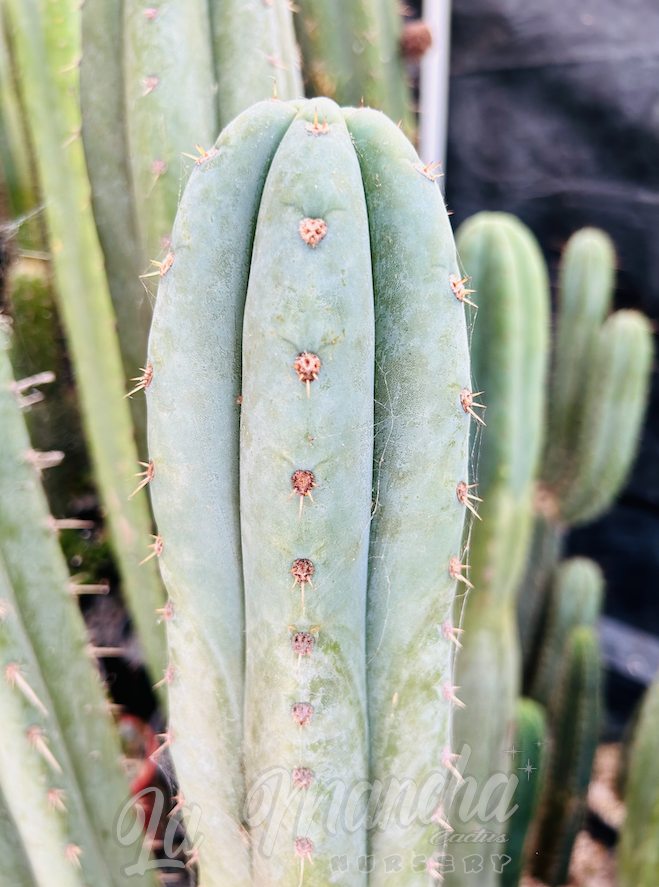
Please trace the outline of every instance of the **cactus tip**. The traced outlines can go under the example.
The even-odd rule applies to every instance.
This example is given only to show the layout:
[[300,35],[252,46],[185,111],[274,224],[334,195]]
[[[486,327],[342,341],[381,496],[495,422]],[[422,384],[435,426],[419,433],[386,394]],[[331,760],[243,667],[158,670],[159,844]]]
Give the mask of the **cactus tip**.
[[319,124],[317,108],[315,108],[314,115],[314,123],[306,122],[305,127],[306,131],[316,135],[326,134],[330,132],[332,128],[330,124],[327,123],[326,117],[322,124]]

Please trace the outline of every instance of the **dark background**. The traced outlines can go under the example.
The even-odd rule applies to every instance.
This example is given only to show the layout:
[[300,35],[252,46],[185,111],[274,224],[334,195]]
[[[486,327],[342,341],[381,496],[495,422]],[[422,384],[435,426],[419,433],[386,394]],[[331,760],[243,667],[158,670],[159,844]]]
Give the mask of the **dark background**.
[[[454,0],[453,9],[446,194],[455,227],[480,209],[513,212],[531,228],[543,248],[554,285],[560,251],[571,233],[586,225],[601,227],[612,237],[619,257],[615,307],[636,307],[656,322],[659,315],[659,3],[645,0]],[[659,376],[654,368],[650,406],[639,455],[628,483],[615,508],[600,521],[571,533],[567,553],[588,555],[600,563],[607,579],[606,614],[659,637]],[[615,670],[607,671],[609,733],[618,732],[643,691],[643,686]]]

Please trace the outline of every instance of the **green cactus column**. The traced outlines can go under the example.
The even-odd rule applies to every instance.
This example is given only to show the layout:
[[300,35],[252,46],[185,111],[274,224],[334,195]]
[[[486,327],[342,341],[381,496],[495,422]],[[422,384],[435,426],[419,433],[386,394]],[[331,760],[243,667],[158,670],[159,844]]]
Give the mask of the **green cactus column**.
[[618,875],[621,887],[650,887],[658,882],[659,876],[659,758],[657,754],[657,737],[659,729],[659,678],[655,680],[646,693],[638,723],[636,727],[631,752],[630,766],[625,795],[627,812],[620,838],[618,853]]
[[358,107],[363,104],[385,111],[396,123],[403,118],[407,130],[411,127],[410,100],[404,81],[398,41],[400,24],[400,13],[395,0],[339,0],[333,4],[321,0],[301,0],[295,20],[298,39],[302,50],[304,77],[311,95],[326,95],[343,104]]
[[558,685],[549,714],[552,730],[552,744],[547,766],[547,774],[541,797],[533,852],[530,856],[532,875],[551,887],[567,884],[570,857],[577,834],[583,824],[592,765],[599,736],[601,673],[597,636],[592,626],[581,626],[573,629],[567,640],[564,660],[557,679]]
[[[148,334],[152,311],[149,293],[140,277],[154,256],[147,256],[138,224],[129,154],[124,95],[123,46],[123,0],[85,0],[81,11],[82,55],[80,66],[80,98],[83,142],[92,195],[92,205],[115,315],[126,384],[145,366]],[[146,459],[146,410],[143,398],[133,397],[130,402],[140,457]]]
[[571,237],[563,253],[559,283],[559,298],[549,403],[547,440],[536,500],[537,514],[533,557],[529,559],[526,574],[521,584],[519,612],[527,685],[537,667],[538,624],[546,606],[552,578],[566,529],[597,519],[610,508],[625,482],[636,453],[646,409],[653,351],[652,334],[648,320],[637,311],[623,310],[610,314],[615,271],[615,251],[606,233],[593,229],[582,229]]
[[[0,461],[0,719],[3,728],[0,758],[0,787],[23,845],[38,887],[117,887],[126,883],[122,868],[133,863],[139,848],[122,846],[115,836],[115,824],[128,796],[127,782],[119,767],[120,748],[98,672],[90,659],[88,640],[80,611],[68,591],[69,577],[47,506],[23,417],[13,390],[6,332],[0,331],[0,423],[3,457]],[[135,820],[130,808],[123,824],[127,832]],[[152,885],[150,872],[136,882]]]
[[548,749],[546,715],[542,706],[530,699],[518,698],[516,705],[516,727],[514,744],[518,753],[514,754],[514,767],[517,784],[511,803],[512,814],[507,822],[508,839],[502,849],[510,858],[503,869],[501,881],[502,887],[518,887],[529,854],[532,835],[532,826],[537,809],[545,771]]
[[303,96],[298,49],[295,40],[291,4],[285,0],[270,0],[270,2],[246,3],[241,0],[210,0],[209,5],[213,31],[215,68],[218,85],[218,99],[220,123],[223,127],[254,103],[271,97],[275,83],[279,100],[292,100]]
[[163,605],[163,590],[154,564],[139,565],[144,556],[151,527],[145,493],[128,500],[136,485],[132,477],[137,469],[137,456],[129,410],[125,400],[122,368],[102,254],[94,226],[80,134],[80,115],[77,103],[80,9],[74,0],[7,0],[5,7],[13,27],[22,82],[45,200],[57,295],[74,368],[96,478],[122,580],[125,599],[140,638],[152,677],[160,681],[165,664],[163,627],[157,624],[156,610]]
[[369,216],[373,262],[376,331],[375,450],[367,631],[371,782],[401,786],[404,796],[406,780],[424,797],[410,824],[395,815],[396,790],[383,806],[369,846],[375,862],[369,884],[416,885],[424,871],[436,872],[431,838],[438,833],[439,803],[447,774],[453,692],[450,624],[456,581],[449,564],[459,552],[466,508],[459,491],[468,483],[468,417],[460,404],[460,392],[470,384],[465,312],[450,283],[458,274],[455,245],[439,188],[402,132],[381,113],[368,109],[346,113],[347,121],[360,161]]
[[601,611],[604,586],[604,578],[598,565],[587,558],[575,557],[561,563],[556,571],[550,596],[543,635],[539,647],[537,670],[533,678],[532,697],[545,706],[550,705],[556,686],[556,678],[565,654],[566,641],[572,629],[581,625],[595,627]]
[[162,545],[160,565],[170,595],[165,615],[172,670],[169,688],[172,753],[181,789],[189,806],[198,805],[201,812],[200,872],[205,885],[223,887],[251,884],[249,854],[243,827],[245,790],[242,766],[244,670],[244,607],[240,531],[238,460],[242,349],[242,321],[256,220],[266,175],[279,142],[296,113],[296,107],[271,100],[259,104],[242,115],[221,134],[214,153],[194,169],[182,200],[172,238],[173,262],[161,280],[149,345],[149,364],[153,369],[153,381],[147,390],[150,458],[155,470],[150,490]]
[[155,261],[169,253],[170,235],[179,200],[187,175],[183,152],[192,153],[197,143],[206,151],[214,142],[219,131],[208,5],[206,0],[170,0],[159,5],[145,6],[144,0],[124,0],[123,21],[123,76],[128,143],[137,215],[143,244],[149,259]]
[[[529,231],[516,218],[504,214],[482,213],[467,221],[458,231],[457,245],[479,307],[472,338],[472,380],[488,409],[478,411],[485,421],[472,422],[472,450],[477,456],[478,496],[483,500],[466,542],[467,582],[474,586],[467,591],[462,615],[457,607],[463,648],[458,653],[456,682],[465,708],[456,712],[457,751],[466,743],[470,753],[464,773],[475,778],[479,794],[484,791],[491,776],[509,772],[512,757],[507,753],[514,739],[515,699],[519,692],[520,662],[515,610],[517,588],[525,562],[531,527],[533,485],[541,451],[549,308],[548,280],[539,247]],[[479,885],[496,884],[498,877],[491,856],[491,843],[451,843],[456,869],[451,883],[467,885],[472,882],[467,856],[480,853],[484,859]],[[506,831],[498,815],[490,819],[475,816],[464,822],[456,801],[451,825],[461,833]]]

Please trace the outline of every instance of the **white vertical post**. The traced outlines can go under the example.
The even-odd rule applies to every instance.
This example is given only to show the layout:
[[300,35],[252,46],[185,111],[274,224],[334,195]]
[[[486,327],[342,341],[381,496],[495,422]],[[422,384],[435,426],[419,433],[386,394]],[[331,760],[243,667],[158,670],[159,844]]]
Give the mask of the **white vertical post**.
[[422,17],[431,30],[433,41],[432,45],[422,58],[420,65],[419,132],[419,150],[421,158],[425,164],[442,161],[442,171],[446,172],[446,157],[449,79],[451,0],[422,0]]

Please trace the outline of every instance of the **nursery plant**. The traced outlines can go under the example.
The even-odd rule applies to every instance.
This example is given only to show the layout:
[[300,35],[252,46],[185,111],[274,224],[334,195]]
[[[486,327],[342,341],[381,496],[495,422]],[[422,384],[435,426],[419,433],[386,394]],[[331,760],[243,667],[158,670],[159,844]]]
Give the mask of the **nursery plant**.
[[[209,156],[201,158],[184,193],[174,227],[168,271],[161,277],[149,346],[149,452],[154,468],[150,489],[159,531],[154,544],[169,593],[171,751],[186,802],[199,805],[205,837],[198,854],[204,884],[322,884],[339,864],[345,883],[364,884],[372,861],[369,883],[414,883],[424,870],[441,874],[428,840],[441,820],[441,789],[453,768],[449,716],[454,703],[451,662],[457,636],[451,621],[457,562],[466,508],[461,485],[468,485],[466,395],[470,388],[466,327],[453,238],[435,177],[394,123],[372,109],[343,110],[326,98],[301,105],[271,101],[256,105],[225,129]],[[383,832],[373,831],[369,851],[364,821],[352,829],[324,829],[311,812],[341,789],[352,789],[368,776],[437,780],[426,800],[425,820],[403,829],[393,817]],[[284,796],[305,800],[300,818],[281,801],[273,811],[254,787],[283,779]],[[246,791],[250,843],[241,840]],[[395,874],[386,871],[385,856],[402,859]]]

